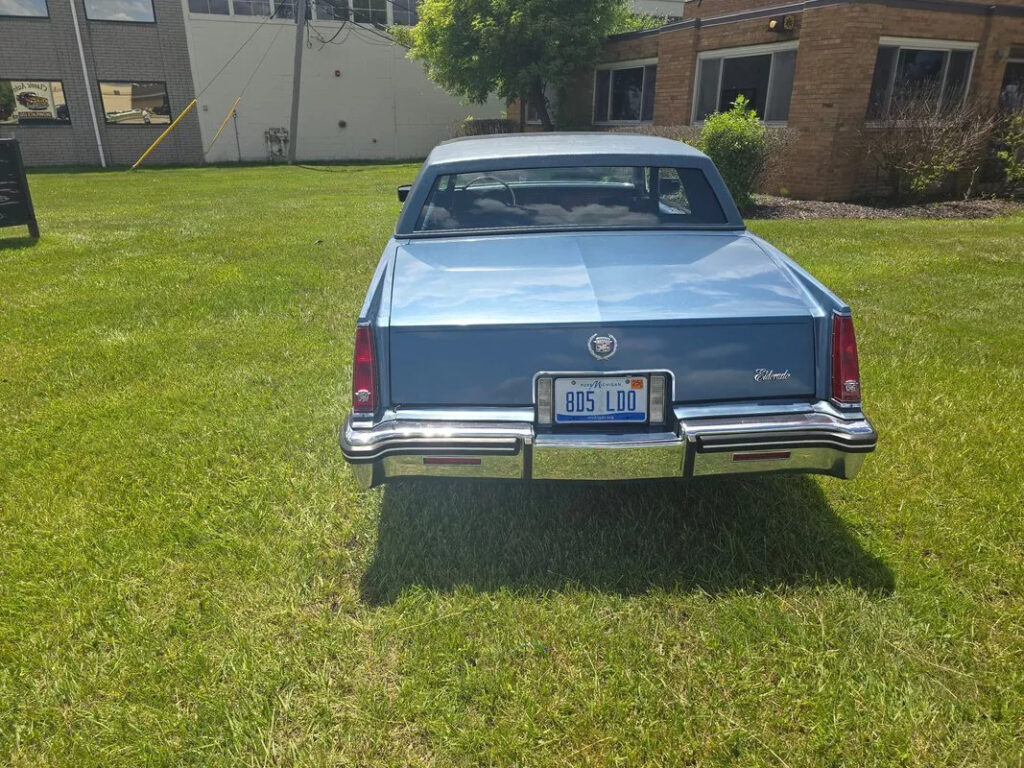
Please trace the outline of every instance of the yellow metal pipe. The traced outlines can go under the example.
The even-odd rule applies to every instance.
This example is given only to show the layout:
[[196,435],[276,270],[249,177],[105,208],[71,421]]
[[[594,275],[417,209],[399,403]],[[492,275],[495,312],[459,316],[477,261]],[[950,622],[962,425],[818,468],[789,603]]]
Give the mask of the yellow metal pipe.
[[242,96],[238,96],[223,121],[204,154],[209,154],[213,146],[223,131],[231,117],[235,112],[237,106]]
[[171,124],[161,134],[130,168],[133,169],[137,168],[174,128],[178,123],[197,103],[197,99],[193,99]]

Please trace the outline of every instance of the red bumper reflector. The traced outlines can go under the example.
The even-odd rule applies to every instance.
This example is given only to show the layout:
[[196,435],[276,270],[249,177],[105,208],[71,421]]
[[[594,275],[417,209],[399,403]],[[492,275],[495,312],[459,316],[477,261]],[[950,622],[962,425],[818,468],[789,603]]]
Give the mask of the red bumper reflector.
[[776,452],[748,453],[739,453],[733,454],[733,461],[772,460],[788,459],[791,455],[789,451],[780,451]]
[[473,457],[424,457],[422,462],[426,465],[481,465],[481,459]]

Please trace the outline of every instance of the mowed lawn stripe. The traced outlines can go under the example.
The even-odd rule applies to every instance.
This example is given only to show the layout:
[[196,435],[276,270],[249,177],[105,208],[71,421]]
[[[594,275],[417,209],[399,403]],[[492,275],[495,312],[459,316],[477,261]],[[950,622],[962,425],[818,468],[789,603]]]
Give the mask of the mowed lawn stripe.
[[1022,518],[1024,218],[971,221],[754,221],[751,226],[811,270],[854,307],[868,410],[881,435],[879,448],[854,482],[802,477],[592,485],[409,483],[360,494],[340,456],[335,439],[348,402],[353,326],[370,276],[400,208],[393,189],[416,173],[415,165],[169,169],[103,173],[35,173],[30,179],[44,237],[35,246],[9,229],[0,235],[0,765],[261,765],[790,765],[1018,765],[1024,756],[1024,540]]

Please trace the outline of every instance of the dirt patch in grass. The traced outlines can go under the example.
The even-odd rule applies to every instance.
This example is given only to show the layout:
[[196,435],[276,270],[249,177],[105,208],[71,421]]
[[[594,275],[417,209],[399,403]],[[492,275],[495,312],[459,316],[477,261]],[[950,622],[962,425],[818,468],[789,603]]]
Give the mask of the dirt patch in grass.
[[768,195],[755,195],[755,207],[745,212],[746,218],[769,219],[818,219],[829,218],[852,219],[902,219],[915,218],[938,219],[979,219],[1024,214],[1024,202],[996,199],[978,199],[938,202],[926,204],[884,207],[849,203],[806,200],[798,200]]

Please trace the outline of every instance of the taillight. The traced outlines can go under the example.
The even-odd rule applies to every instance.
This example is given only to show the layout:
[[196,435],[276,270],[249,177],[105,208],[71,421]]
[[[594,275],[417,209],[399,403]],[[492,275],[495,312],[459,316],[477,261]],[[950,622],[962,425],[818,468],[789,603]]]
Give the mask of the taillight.
[[858,403],[861,399],[861,392],[857,349],[852,316],[835,314],[833,318],[832,341],[832,400],[840,404]]
[[353,365],[352,398],[352,411],[356,413],[371,413],[375,411],[377,398],[374,350],[371,327],[367,325],[359,325],[356,329]]

